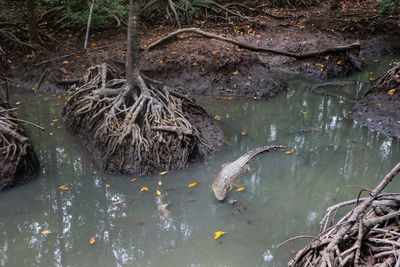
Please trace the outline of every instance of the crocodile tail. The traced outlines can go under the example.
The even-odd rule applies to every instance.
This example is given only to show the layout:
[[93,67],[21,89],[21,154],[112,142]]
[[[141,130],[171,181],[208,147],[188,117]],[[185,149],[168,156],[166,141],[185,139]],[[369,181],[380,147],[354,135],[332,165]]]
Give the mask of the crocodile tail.
[[270,146],[265,146],[258,148],[256,148],[249,152],[249,153],[251,157],[255,157],[257,155],[265,152],[278,151],[284,151],[288,149],[285,146],[281,145],[272,145]]

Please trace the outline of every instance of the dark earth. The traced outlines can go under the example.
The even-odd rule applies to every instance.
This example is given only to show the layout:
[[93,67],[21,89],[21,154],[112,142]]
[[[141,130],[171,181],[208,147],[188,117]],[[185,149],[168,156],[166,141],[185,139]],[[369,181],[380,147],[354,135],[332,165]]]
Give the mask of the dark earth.
[[[297,53],[360,42],[360,49],[323,55],[301,60],[285,56],[249,51],[219,40],[210,39],[192,34],[184,34],[174,41],[150,51],[142,53],[141,62],[143,73],[151,78],[159,80],[169,86],[193,95],[212,95],[225,99],[236,97],[267,98],[272,97],[287,89],[286,82],[274,74],[281,72],[285,72],[316,80],[323,80],[345,76],[366,66],[368,57],[400,53],[400,29],[397,16],[390,16],[380,19],[377,11],[371,8],[371,2],[364,2],[360,4],[345,2],[339,12],[329,9],[329,3],[307,9],[270,9],[280,17],[262,16],[258,18],[257,23],[245,21],[232,24],[202,24],[197,26],[204,30],[250,43],[262,47],[268,47]],[[1,58],[0,67],[1,75],[10,79],[10,86],[29,88],[37,92],[59,92],[78,82],[88,67],[106,62],[121,76],[125,76],[126,30],[122,28],[93,31],[90,38],[90,50],[83,52],[84,31],[58,34],[54,37],[55,41],[49,48],[36,51],[18,50]],[[354,106],[353,118],[367,126],[390,136],[400,136],[400,124],[394,123],[400,121],[399,98],[397,92],[389,97],[385,92],[372,90]],[[199,126],[203,138],[209,140],[214,150],[223,143],[223,134],[218,124],[201,109],[192,119],[194,124]],[[143,48],[174,30],[170,27],[143,25],[142,44]],[[207,156],[204,149],[199,145],[199,153],[194,158],[203,158]],[[99,165],[102,157],[94,156]],[[96,155],[96,151],[88,144],[89,149]]]

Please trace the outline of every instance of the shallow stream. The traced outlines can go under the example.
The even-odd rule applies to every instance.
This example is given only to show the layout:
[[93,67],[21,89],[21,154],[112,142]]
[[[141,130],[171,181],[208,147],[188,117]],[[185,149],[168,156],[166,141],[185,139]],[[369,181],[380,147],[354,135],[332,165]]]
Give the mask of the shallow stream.
[[[94,166],[80,141],[66,133],[60,116],[63,100],[57,95],[38,95],[16,88],[12,91],[12,103],[21,102],[19,113],[22,118],[39,123],[47,128],[44,133],[32,128],[28,129],[41,163],[41,173],[38,180],[0,193],[0,266],[241,266],[284,266],[293,255],[306,244],[307,240],[296,240],[277,249],[278,243],[295,236],[305,234],[314,235],[318,233],[320,221],[328,207],[342,201],[356,198],[360,189],[347,185],[361,185],[373,189],[382,178],[399,160],[400,148],[398,140],[382,136],[358,125],[348,117],[353,100],[361,97],[368,87],[364,82],[388,69],[391,59],[381,59],[376,61],[372,60],[368,70],[355,74],[347,79],[357,81],[357,85],[350,85],[337,88],[323,88],[311,93],[312,82],[295,77],[285,76],[289,84],[288,91],[275,98],[267,100],[242,99],[218,100],[212,97],[197,97],[198,102],[213,116],[219,115],[226,137],[226,143],[210,160],[182,171],[171,171],[164,175],[154,175],[143,177],[104,174]],[[248,208],[235,215],[231,204],[217,202],[213,197],[210,186],[222,163],[233,160],[252,148],[271,144],[283,144],[294,152],[290,154],[273,152],[261,155],[252,163],[252,171],[242,177],[240,183],[246,190],[230,192],[229,197],[248,204]],[[155,199],[157,189],[166,194],[172,216],[169,220],[159,216]],[[386,190],[399,192],[400,183],[395,180]],[[221,238],[214,240],[215,231],[227,232]],[[90,245],[90,239],[95,236],[95,243]],[[148,191],[141,192],[141,187],[148,187]],[[187,186],[196,182],[202,182],[192,187]],[[70,190],[59,189],[63,185]]]

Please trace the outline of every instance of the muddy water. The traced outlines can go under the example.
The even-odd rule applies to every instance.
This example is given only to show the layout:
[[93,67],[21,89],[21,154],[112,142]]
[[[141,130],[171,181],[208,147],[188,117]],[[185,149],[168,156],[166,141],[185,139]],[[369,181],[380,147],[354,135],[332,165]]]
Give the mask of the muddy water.
[[[353,75],[350,79],[357,81],[356,85],[321,89],[314,93],[310,92],[311,82],[288,76],[290,90],[276,98],[266,101],[250,99],[218,100],[208,97],[198,97],[198,101],[213,115],[221,116],[221,123],[226,133],[226,144],[214,157],[204,164],[198,164],[186,170],[138,178],[131,183],[132,176],[102,174],[91,162],[89,156],[79,141],[67,134],[62,126],[60,115],[62,100],[54,96],[36,95],[16,89],[12,93],[12,102],[19,102],[21,117],[38,122],[47,127],[45,132],[28,128],[42,165],[40,179],[0,194],[0,266],[284,266],[293,254],[305,245],[306,240],[297,240],[277,249],[277,245],[288,238],[302,234],[317,234],[319,223],[327,206],[356,197],[359,189],[346,186],[353,184],[373,188],[398,160],[400,155],[399,142],[362,128],[347,118],[353,100],[360,97],[366,89],[365,80],[388,67],[390,60],[380,60],[364,72]],[[293,150],[293,154],[269,153],[260,156],[252,165],[252,171],[239,180],[245,191],[231,192],[229,197],[248,203],[248,208],[237,215],[233,214],[231,204],[216,202],[209,188],[222,163],[233,160],[252,148],[268,144],[282,144]],[[170,201],[171,219],[164,219],[156,212],[155,189],[166,194],[166,201]],[[215,231],[223,231],[228,233],[216,241],[212,237]],[[400,183],[395,181],[390,186],[389,191],[400,191]],[[202,182],[192,188],[187,185],[198,181]],[[96,242],[91,246],[88,241],[95,236]],[[64,184],[69,190],[58,189]],[[146,186],[148,191],[139,191]],[[50,234],[41,234],[44,229]]]

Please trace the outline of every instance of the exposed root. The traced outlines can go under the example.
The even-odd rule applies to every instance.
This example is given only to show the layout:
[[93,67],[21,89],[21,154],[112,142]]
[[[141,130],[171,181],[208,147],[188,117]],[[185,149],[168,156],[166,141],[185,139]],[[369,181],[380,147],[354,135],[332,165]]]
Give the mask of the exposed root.
[[[384,178],[378,186],[372,191],[368,197],[344,202],[328,208],[327,213],[321,222],[321,233],[303,249],[289,262],[288,266],[385,266],[391,266],[395,261],[399,265],[400,245],[400,222],[398,219],[400,216],[400,193],[382,193],[382,191],[392,180],[400,170],[400,163],[398,163]],[[334,223],[336,213],[338,209],[353,204],[357,205],[338,221]]]
[[384,73],[377,78],[374,82],[375,87],[379,90],[383,91],[388,91],[388,90],[400,88],[400,62],[396,62],[394,67]]
[[14,113],[15,109],[11,109],[8,104],[0,99],[0,191],[12,186],[26,181],[32,178],[33,174],[38,170],[39,164],[38,160],[35,154],[32,150],[31,144],[29,140],[25,135],[23,130],[17,123],[18,119],[15,118]]
[[64,106],[64,120],[68,129],[83,136],[88,141],[100,152],[102,169],[111,172],[144,174],[155,171],[186,167],[198,146],[205,143],[200,137],[198,130],[188,121],[186,111],[187,106],[194,105],[192,100],[183,94],[174,91],[158,82],[151,82],[150,79],[139,77],[140,95],[130,96],[126,81],[117,77],[113,71],[105,64],[90,67],[84,79],[84,84],[75,91]]

